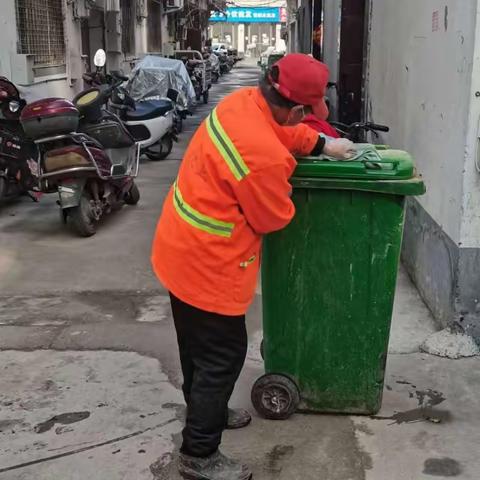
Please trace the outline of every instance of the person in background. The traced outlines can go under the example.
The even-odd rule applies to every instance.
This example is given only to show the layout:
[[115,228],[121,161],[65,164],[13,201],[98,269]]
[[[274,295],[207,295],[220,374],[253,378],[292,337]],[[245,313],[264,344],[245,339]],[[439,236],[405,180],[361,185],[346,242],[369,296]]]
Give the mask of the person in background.
[[341,138],[337,131],[327,120],[323,120],[319,118],[313,114],[308,114],[304,119],[302,123],[310,127],[314,130],[327,136],[333,138]]

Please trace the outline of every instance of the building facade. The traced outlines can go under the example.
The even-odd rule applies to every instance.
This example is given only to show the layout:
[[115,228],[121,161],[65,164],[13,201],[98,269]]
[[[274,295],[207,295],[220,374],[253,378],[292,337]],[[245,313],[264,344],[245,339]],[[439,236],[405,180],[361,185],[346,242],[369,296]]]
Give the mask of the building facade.
[[400,5],[396,0],[373,0],[368,31],[370,43],[366,84],[366,112],[369,119],[389,124],[392,129],[387,141],[395,147],[407,149],[413,155],[427,185],[427,194],[409,203],[404,244],[404,262],[431,311],[444,327],[455,323],[480,341],[480,155],[479,147],[480,129],[480,6],[478,0],[465,0],[461,2],[428,0],[421,2],[406,0]]
[[[312,53],[325,61],[331,69],[331,80],[337,83],[337,88],[329,92],[334,117],[342,119],[365,120],[388,125],[391,133],[379,140],[411,153],[427,185],[427,195],[408,202],[403,253],[403,261],[426,303],[441,326],[447,327],[456,325],[480,341],[480,88],[480,2],[476,0],[455,1],[417,0],[288,0],[288,43],[290,51]],[[315,36],[318,19],[321,25],[320,50],[315,51]]]
[[270,46],[283,52],[286,48],[282,35],[282,28],[286,24],[287,14],[284,2],[275,2],[265,7],[250,6],[234,7],[228,7],[223,11],[212,12],[210,18],[210,30],[209,35],[214,43],[222,43],[237,49],[240,54],[257,57]]
[[0,21],[0,39],[2,46],[0,53],[0,74],[10,79],[21,87],[28,100],[45,97],[50,95],[71,98],[83,88],[82,74],[91,69],[94,54],[97,49],[102,48],[107,52],[107,69],[121,69],[128,72],[135,61],[149,52],[171,54],[175,49],[190,47],[199,50],[205,45],[208,29],[208,20],[211,10],[221,8],[225,3],[221,0],[3,0]]

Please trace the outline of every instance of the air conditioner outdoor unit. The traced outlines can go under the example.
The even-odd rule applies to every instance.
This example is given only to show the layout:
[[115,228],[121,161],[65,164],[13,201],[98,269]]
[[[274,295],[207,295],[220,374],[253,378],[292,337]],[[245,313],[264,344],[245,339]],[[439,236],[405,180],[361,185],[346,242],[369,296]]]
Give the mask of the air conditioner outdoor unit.
[[167,13],[172,13],[181,9],[184,7],[184,0],[166,0],[166,7]]
[[34,60],[35,56],[31,54],[19,54],[11,53],[10,64],[11,68],[11,72],[10,79],[15,83],[21,85],[28,85],[33,84],[34,80]]

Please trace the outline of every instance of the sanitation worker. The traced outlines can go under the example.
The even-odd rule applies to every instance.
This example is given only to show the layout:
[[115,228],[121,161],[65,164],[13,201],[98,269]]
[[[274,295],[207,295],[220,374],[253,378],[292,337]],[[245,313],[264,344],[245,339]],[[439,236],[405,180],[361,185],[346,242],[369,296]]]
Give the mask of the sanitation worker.
[[245,314],[254,296],[260,261],[262,235],[284,228],[295,214],[289,179],[297,166],[293,155],[325,154],[341,159],[350,158],[353,144],[344,138],[326,142],[313,129],[300,123],[310,112],[322,119],[327,119],[328,111],[324,98],[328,77],[328,67],[309,56],[301,54],[289,54],[276,63],[257,87],[240,89],[222,100],[197,130],[186,152],[177,177],[166,199],[153,242],[152,263],[156,275],[169,292],[176,331],[184,380],[183,391],[187,407],[187,413],[179,462],[179,472],[186,479],[224,480],[246,480],[251,478],[250,468],[223,455],[219,450],[223,429],[240,428],[249,424],[251,417],[247,411],[227,409],[229,400],[245,360],[247,345]]

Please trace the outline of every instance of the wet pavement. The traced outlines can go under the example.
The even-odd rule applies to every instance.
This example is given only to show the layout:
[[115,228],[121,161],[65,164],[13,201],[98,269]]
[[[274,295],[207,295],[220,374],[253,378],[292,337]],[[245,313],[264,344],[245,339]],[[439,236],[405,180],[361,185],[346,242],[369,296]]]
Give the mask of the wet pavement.
[[[151,272],[149,261],[150,244],[165,195],[176,175],[187,141],[218,99],[244,85],[254,85],[260,72],[253,64],[243,63],[213,88],[210,105],[200,105],[195,115],[185,123],[185,129],[167,162],[143,161],[138,182],[142,197],[138,207],[127,207],[104,220],[93,238],[81,239],[60,224],[54,197],[43,197],[38,205],[25,198],[0,208],[0,480],[82,480],[86,478],[152,480],[178,478],[173,460],[180,438],[183,415],[180,372],[168,299]],[[479,359],[451,361],[419,353],[419,344],[435,329],[432,319],[403,270],[399,279],[383,407],[377,416],[296,415],[286,422],[270,422],[254,416],[252,425],[241,431],[225,432],[223,450],[251,464],[256,480],[420,480],[436,478],[478,479],[480,431],[478,387],[480,380]],[[258,350],[261,337],[260,293],[248,316],[250,343],[246,365],[231,404],[251,409],[249,388],[264,369]]]

